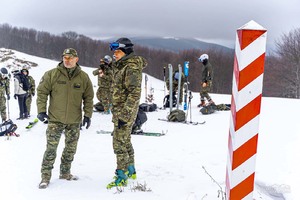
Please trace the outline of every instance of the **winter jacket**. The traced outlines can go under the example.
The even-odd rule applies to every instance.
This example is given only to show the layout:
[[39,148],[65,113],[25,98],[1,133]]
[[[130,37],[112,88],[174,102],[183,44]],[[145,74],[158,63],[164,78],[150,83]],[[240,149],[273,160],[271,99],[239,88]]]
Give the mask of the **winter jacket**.
[[212,66],[208,61],[206,65],[203,65],[202,72],[202,83],[204,83],[211,82],[213,78],[213,71]]
[[128,124],[133,124],[136,118],[138,110],[141,94],[142,70],[147,64],[146,60],[143,57],[137,56],[132,53],[123,57],[114,64],[113,69],[114,73],[113,82],[113,94],[112,99],[113,109],[112,107],[113,116],[112,120],[115,124],[118,123],[118,119],[122,120]]
[[5,94],[8,95],[10,94],[10,83],[9,79],[4,79],[0,78],[0,97],[3,97]]
[[17,73],[19,74],[15,74],[14,77],[14,94],[18,95],[22,95],[27,93],[27,92],[23,90],[20,76],[23,74]]
[[37,91],[37,105],[38,113],[47,112],[47,101],[49,95],[49,101],[48,114],[50,122],[60,122],[65,124],[80,123],[82,119],[82,110],[83,108],[84,115],[91,118],[93,110],[93,101],[94,93],[92,84],[88,75],[83,71],[81,69],[79,65],[77,65],[72,76],[69,78],[67,70],[61,61],[57,67],[53,69],[46,72],[43,76],[38,86]]
[[[101,64],[99,68],[93,71],[93,75],[96,76],[98,75],[98,85],[100,88],[109,89],[111,88],[112,82],[112,77],[113,75],[111,63],[110,65],[105,64]],[[99,74],[99,70],[102,69],[104,73],[104,76],[100,77]]]

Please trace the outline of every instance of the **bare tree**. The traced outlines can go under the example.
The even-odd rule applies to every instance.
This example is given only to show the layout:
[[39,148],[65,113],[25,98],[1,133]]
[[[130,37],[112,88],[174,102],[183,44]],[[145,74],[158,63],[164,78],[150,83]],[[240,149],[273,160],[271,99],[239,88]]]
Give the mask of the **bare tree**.
[[288,32],[288,34],[283,34],[280,40],[276,41],[276,45],[277,49],[276,53],[278,57],[278,67],[277,71],[280,72],[281,77],[279,81],[286,87],[284,96],[292,98],[300,98],[300,28]]

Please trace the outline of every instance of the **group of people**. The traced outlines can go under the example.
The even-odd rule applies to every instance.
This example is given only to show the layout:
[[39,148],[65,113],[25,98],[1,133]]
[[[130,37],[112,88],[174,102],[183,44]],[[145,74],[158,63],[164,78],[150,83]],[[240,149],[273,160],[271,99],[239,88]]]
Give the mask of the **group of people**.
[[[206,54],[202,54],[198,59],[202,64],[201,78],[200,87],[200,104],[197,105],[197,107],[202,107],[208,105],[216,105],[209,94],[212,88],[213,73],[213,69],[212,66],[209,61],[209,56]],[[173,72],[172,77],[173,77],[172,82],[172,92],[174,97],[177,93],[177,99],[178,97],[179,99],[179,104],[182,104],[183,94],[183,86],[185,78],[183,71],[180,76],[179,71],[178,69]],[[166,80],[166,84],[167,88],[170,88],[169,79],[168,77]],[[178,96],[178,87],[181,87],[180,88],[180,92],[179,97]],[[179,78],[181,75],[181,81],[179,86]]]
[[[46,72],[43,76],[37,88],[37,102],[38,120],[43,121],[48,120],[48,126],[46,132],[47,143],[42,162],[40,189],[48,188],[52,175],[52,171],[56,156],[57,147],[62,133],[65,133],[65,147],[62,153],[59,178],[67,180],[78,180],[77,176],[71,173],[71,164],[74,158],[80,133],[81,125],[87,129],[90,127],[93,110],[93,103],[94,93],[91,81],[87,73],[83,71],[78,64],[79,56],[76,50],[72,48],[68,48],[63,51],[62,60],[57,67]],[[141,94],[142,70],[148,64],[143,57],[135,55],[132,41],[127,38],[121,38],[110,44],[110,48],[113,53],[113,61],[110,56],[105,56],[100,62],[100,68],[94,71],[93,75],[98,75],[101,79],[107,78],[107,84],[100,81],[97,93],[98,100],[104,105],[106,113],[112,112],[112,122],[114,123],[113,136],[113,149],[116,156],[117,165],[113,179],[107,186],[108,189],[118,186],[126,186],[128,178],[136,179],[136,173],[134,155],[134,150],[131,141],[131,132],[138,110]],[[102,95],[103,93],[110,93],[111,97]]]
[[[71,173],[71,166],[77,147],[81,127],[89,128],[91,124],[91,120],[93,112],[93,101],[94,95],[93,86],[88,74],[82,70],[78,63],[79,59],[79,55],[75,49],[71,48],[66,48],[62,54],[62,61],[54,68],[46,72],[41,79],[37,88],[37,116],[40,121],[47,122],[46,136],[47,142],[41,165],[41,181],[39,185],[40,190],[48,187],[52,176],[52,171],[56,157],[57,149],[62,133],[65,135],[65,146],[61,156],[60,173],[59,178],[67,180],[78,180],[78,176]],[[131,131],[137,115],[141,96],[142,71],[147,65],[146,59],[140,56],[135,55],[133,46],[135,45],[127,38],[120,38],[114,42],[110,43],[110,49],[113,53],[113,59],[107,55],[100,61],[100,67],[92,73],[98,76],[99,80],[98,85],[99,87],[96,94],[99,101],[104,107],[104,113],[108,114],[112,113],[112,121],[114,125],[112,144],[114,153],[116,157],[116,166],[115,175],[112,182],[107,185],[108,189],[118,186],[126,186],[128,178],[136,179],[136,174],[134,150],[131,141]],[[25,102],[31,103],[31,97],[35,95],[35,86],[34,81],[31,77],[31,87],[30,91],[26,91],[22,90],[21,79],[18,74],[22,74],[29,78],[28,69],[23,69],[19,71],[13,69],[15,91],[14,89],[14,97],[19,100],[20,114],[19,119],[23,119],[28,117],[30,113],[30,106],[28,107]],[[201,105],[205,104],[205,97],[210,103],[214,103],[208,93],[212,82],[212,68],[208,61],[208,54],[203,54],[198,60],[203,63],[201,90]],[[0,86],[0,98],[1,114],[2,120],[6,120],[5,105],[5,94],[8,101],[10,97],[8,74],[1,69]],[[175,72],[174,77],[176,79],[181,75]],[[182,96],[179,101],[182,102]]]
[[[29,117],[31,108],[32,98],[35,94],[35,81],[32,76],[29,75],[29,71],[27,67],[23,67],[20,71],[19,67],[13,67],[11,71],[13,75],[14,81],[14,97],[17,101],[18,99],[19,111],[19,116],[17,120],[25,119]],[[8,70],[5,66],[0,69],[0,109],[2,122],[6,121],[8,119],[7,112],[6,101],[10,101],[10,75]],[[23,82],[24,81],[28,82],[27,83],[26,88]]]

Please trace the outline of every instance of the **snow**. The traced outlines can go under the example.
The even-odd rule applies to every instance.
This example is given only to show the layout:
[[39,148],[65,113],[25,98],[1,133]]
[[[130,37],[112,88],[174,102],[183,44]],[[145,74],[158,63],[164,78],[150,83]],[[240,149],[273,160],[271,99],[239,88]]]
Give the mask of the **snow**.
[[[18,116],[18,102],[13,98],[9,101],[10,117],[18,126],[17,132],[21,137],[11,137],[10,141],[4,137],[0,137],[0,199],[11,200],[48,200],[52,199],[63,200],[69,199],[76,200],[86,199],[91,200],[106,199],[154,200],[176,199],[180,200],[221,199],[220,191],[225,191],[225,175],[228,151],[227,147],[229,130],[230,111],[219,111],[210,115],[202,115],[196,106],[199,102],[199,95],[196,91],[192,100],[192,121],[207,121],[204,125],[193,125],[177,124],[160,121],[157,118],[165,118],[169,110],[163,110],[147,113],[148,120],[143,126],[144,131],[167,131],[167,135],[161,137],[139,136],[132,135],[132,141],[135,151],[137,175],[137,181],[130,180],[129,185],[120,192],[115,188],[107,191],[106,186],[112,179],[116,165],[115,157],[112,147],[112,136],[95,134],[98,129],[112,130],[111,115],[93,114],[91,128],[82,130],[75,159],[72,165],[72,173],[80,177],[79,181],[67,181],[58,179],[60,158],[64,144],[64,135],[61,139],[51,181],[49,187],[43,190],[39,189],[41,161],[46,145],[45,131],[47,126],[39,121],[31,130],[26,130],[25,126],[36,117],[35,95],[32,107],[32,115],[29,120],[15,120]],[[298,155],[300,151],[299,123],[295,115],[300,113],[299,99],[268,98],[263,96],[260,120],[260,126],[256,165],[254,199],[297,199],[300,195],[300,185],[297,179],[300,175],[299,170],[300,161]],[[58,62],[37,57],[14,51],[16,57],[38,63],[38,67],[33,67],[29,72],[35,79],[37,85],[44,72],[56,66]],[[154,88],[155,103],[161,108],[164,95],[164,83],[148,75],[149,86]],[[230,103],[231,95],[211,94],[216,103]],[[131,190],[137,183],[145,185],[150,192],[135,191]],[[82,67],[87,72],[97,89],[97,78],[92,75],[92,68]],[[144,83],[141,101],[144,102]]]

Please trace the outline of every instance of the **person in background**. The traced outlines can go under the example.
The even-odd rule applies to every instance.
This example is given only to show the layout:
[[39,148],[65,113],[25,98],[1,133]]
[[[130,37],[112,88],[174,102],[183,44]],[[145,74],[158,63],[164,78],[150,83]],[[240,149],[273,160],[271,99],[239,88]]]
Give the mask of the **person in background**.
[[[10,84],[8,72],[7,68],[3,67],[0,70],[0,111],[2,122],[6,121],[7,119],[6,104],[6,100],[9,101],[10,99]],[[6,99],[5,97],[6,94]]]
[[21,72],[19,68],[20,67],[14,67],[11,72],[14,76],[14,97],[17,101],[18,99],[19,109],[19,118],[16,119],[18,120],[27,119],[28,117],[28,112],[26,104],[27,92],[23,87],[22,79],[26,78]]
[[210,105],[215,105],[209,94],[212,88],[213,73],[213,69],[211,64],[209,62],[209,56],[206,54],[202,54],[199,58],[198,60],[203,64],[202,71],[201,83],[200,96],[201,103],[197,106],[200,107],[206,106],[205,97]]
[[110,114],[111,105],[112,85],[113,72],[112,67],[112,58],[108,55],[105,56],[100,60],[100,64],[98,69],[94,70],[93,73],[94,76],[98,76],[98,89],[96,93],[97,98],[99,101],[95,106],[94,104],[95,109],[97,107],[99,103],[102,104],[103,108],[104,109],[103,114]]
[[[177,98],[179,98],[179,103],[180,104],[182,104],[183,94],[183,85],[185,81],[185,77],[183,71],[181,75],[180,91],[180,95],[179,97],[178,96],[177,92],[178,94],[179,75],[180,77],[179,72],[179,70],[178,69],[174,71],[172,77],[173,77],[172,84],[172,89],[173,97],[176,93],[177,94]],[[166,86],[169,91],[170,86],[169,79],[168,77],[166,81]]]
[[29,75],[29,70],[27,68],[23,67],[23,69],[21,71],[27,78],[29,82],[30,87],[28,91],[27,92],[26,105],[28,113],[29,118],[30,117],[31,105],[32,101],[32,97],[35,96],[35,81],[32,76]]
[[112,111],[112,120],[114,124],[113,135],[113,148],[116,156],[117,166],[115,173],[116,175],[114,181],[107,185],[107,189],[118,186],[126,186],[128,177],[134,179],[136,178],[136,174],[134,154],[134,150],[131,141],[131,135],[132,127],[136,119],[140,101],[141,94],[142,72],[143,68],[148,64],[143,57],[134,55],[133,44],[128,38],[120,38],[111,44],[110,45],[110,49],[114,52],[113,56],[115,60],[113,64],[113,80]]
[[[80,135],[80,125],[86,126],[86,130],[90,127],[93,108],[93,103],[94,93],[92,83],[87,73],[85,73],[77,63],[79,59],[76,49],[68,48],[63,51],[62,60],[57,67],[46,72],[41,79],[37,89],[37,103],[38,119],[43,122],[48,121],[48,126],[46,132],[47,146],[43,158],[41,170],[41,181],[38,188],[42,189],[47,188],[51,179],[53,166],[55,161],[58,145],[62,134],[64,133],[65,137],[65,146],[61,156],[60,173],[59,178],[66,180],[78,180],[77,176],[71,174],[71,164],[77,149],[78,140]],[[46,108],[48,100],[49,98],[49,106]],[[82,118],[82,113],[84,114],[83,121]]]

